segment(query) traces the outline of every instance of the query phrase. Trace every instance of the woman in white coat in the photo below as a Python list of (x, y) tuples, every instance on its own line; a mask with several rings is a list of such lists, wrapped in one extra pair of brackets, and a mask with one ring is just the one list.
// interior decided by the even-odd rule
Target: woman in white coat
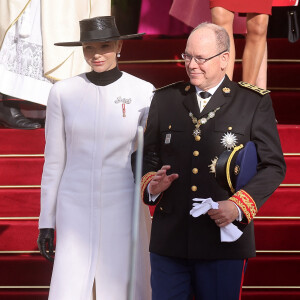
[[(41, 210), (39, 224), (40, 231), (38, 245), (42, 255), (51, 260), (53, 249), (54, 230), (56, 230), (56, 250), (49, 296), (49, 300), (89, 300), (94, 289), (94, 299), (113, 300), (125, 300), (128, 279), (134, 182), (130, 162), (131, 153), (134, 151), (136, 135), (138, 125), (145, 126), (153, 89), (153, 85), (118, 69), (117, 58), (120, 54), (123, 40), (137, 37), (142, 34), (120, 36), (113, 16), (89, 18), (80, 22), (80, 41), (74, 42), (57, 43), (58, 46), (82, 46), (86, 61), (94, 71), (86, 73), (55, 83), (50, 92), (47, 109), (46, 122), (46, 137), (45, 160), (41, 188)], [(150, 299), (149, 268), (147, 250), (147, 232), (145, 218), (141, 218), (140, 232), (142, 237), (138, 259), (138, 272), (135, 295), (137, 300)]]

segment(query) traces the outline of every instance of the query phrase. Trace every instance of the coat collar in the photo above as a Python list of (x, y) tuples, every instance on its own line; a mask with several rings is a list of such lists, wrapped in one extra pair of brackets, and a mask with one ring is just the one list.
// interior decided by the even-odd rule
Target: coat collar
[(213, 95), (208, 103), (205, 107), (200, 114), (200, 118), (205, 115), (219, 107), (223, 106), (226, 102), (231, 99), (233, 90), (233, 86), (232, 83), (226, 74), (225, 77), (222, 83)]
[(185, 86), (184, 92), (186, 96), (184, 97), (183, 104), (189, 112), (192, 112), (195, 117), (198, 118), (200, 117), (200, 111), (198, 103), (196, 94), (196, 90), (194, 86), (188, 83)]
[(184, 90), (183, 92), (186, 96), (183, 101), (183, 104), (189, 112), (192, 112), (194, 116), (198, 119), (204, 116), (210, 112), (215, 110), (217, 107), (221, 107), (231, 99), (234, 90), (234, 86), (231, 80), (230, 80), (226, 74), (222, 83), (216, 91), (206, 106), (201, 113), (199, 107), (197, 99), (195, 86), (188, 83), (184, 85)]

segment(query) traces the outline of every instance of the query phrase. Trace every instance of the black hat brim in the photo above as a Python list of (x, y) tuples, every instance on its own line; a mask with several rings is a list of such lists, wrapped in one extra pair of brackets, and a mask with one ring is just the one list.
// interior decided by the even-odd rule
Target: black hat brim
[(83, 43), (96, 42), (103, 42), (120, 40), (135, 39), (142, 37), (145, 33), (140, 33), (136, 34), (124, 35), (120, 36), (107, 38), (100, 39), (102, 38), (97, 39), (81, 41), (69, 42), (62, 42), (56, 43), (53, 45), (60, 46), (68, 46), (72, 47), (77, 46), (82, 46)]
[[(233, 193), (232, 188), (236, 191), (244, 187), (251, 179), (257, 172), (257, 153), (255, 144), (251, 141), (246, 143), (244, 148), (241, 144), (242, 147), (234, 153), (230, 161), (228, 160), (233, 150), (226, 150), (222, 152), (217, 161), (216, 166), (216, 180), (220, 186), (229, 191)], [(226, 173), (226, 167), (229, 162), (229, 174)], [(229, 183), (229, 178), (231, 182), (231, 186)], [(235, 170), (236, 166), (238, 168)]]
[(228, 159), (232, 151), (228, 150), (223, 151), (218, 158), (216, 165), (216, 169), (215, 176), (216, 180), (221, 187), (225, 189), (230, 191), (227, 180), (226, 171), (226, 167)]

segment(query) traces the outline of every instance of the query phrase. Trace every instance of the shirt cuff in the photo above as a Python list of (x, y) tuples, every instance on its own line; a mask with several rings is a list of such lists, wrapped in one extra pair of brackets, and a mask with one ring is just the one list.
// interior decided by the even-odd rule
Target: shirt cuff
[(152, 195), (149, 191), (149, 185), (147, 186), (147, 190), (149, 197), (149, 201), (154, 202), (155, 202), (155, 201), (159, 196), (161, 194)]
[[(239, 205), (238, 207), (235, 203), (233, 204), (237, 207), (238, 211), (238, 217), (236, 218), (236, 222), (237, 221), (241, 222), (243, 218), (243, 213), (241, 209), (239, 207)], [(150, 198), (150, 193), (149, 196)]]

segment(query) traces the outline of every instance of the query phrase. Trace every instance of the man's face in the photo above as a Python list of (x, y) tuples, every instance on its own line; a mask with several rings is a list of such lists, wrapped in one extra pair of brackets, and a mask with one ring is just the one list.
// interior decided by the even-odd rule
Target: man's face
[[(197, 86), (203, 90), (207, 90), (217, 85), (225, 75), (225, 70), (228, 62), (229, 56), (229, 52), (225, 52), (207, 61), (202, 64), (197, 64), (194, 58), (189, 61), (185, 61), (185, 65), (187, 73), (190, 79), (191, 84)], [(185, 53), (191, 56), (198, 58), (203, 58), (205, 59), (213, 56), (226, 49), (217, 49), (215, 36), (214, 32), (210, 29), (206, 28), (202, 28), (195, 31), (189, 36), (186, 47)]]

